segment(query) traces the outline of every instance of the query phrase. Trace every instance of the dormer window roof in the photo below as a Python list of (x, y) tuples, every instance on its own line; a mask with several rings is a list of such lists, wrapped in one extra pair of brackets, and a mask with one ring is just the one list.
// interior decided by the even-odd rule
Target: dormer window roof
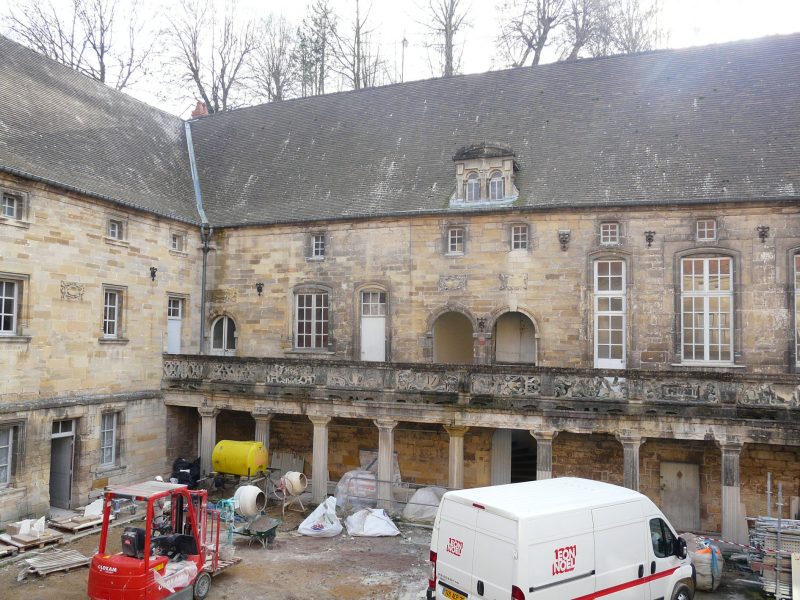
[(479, 204), (509, 204), (518, 198), (518, 191), (514, 183), (514, 178), (518, 168), (514, 159), (515, 155), (511, 149), (498, 144), (481, 143), (463, 147), (456, 152), (453, 158), (456, 168), (456, 190), (450, 202), (451, 207), (461, 207)]

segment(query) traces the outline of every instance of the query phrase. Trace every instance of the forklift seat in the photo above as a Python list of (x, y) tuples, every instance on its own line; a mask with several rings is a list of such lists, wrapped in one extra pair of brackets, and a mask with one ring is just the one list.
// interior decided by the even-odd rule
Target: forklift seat
[(144, 558), (145, 531), (143, 528), (129, 527), (126, 526), (122, 534), (122, 553), (126, 556), (140, 559)]

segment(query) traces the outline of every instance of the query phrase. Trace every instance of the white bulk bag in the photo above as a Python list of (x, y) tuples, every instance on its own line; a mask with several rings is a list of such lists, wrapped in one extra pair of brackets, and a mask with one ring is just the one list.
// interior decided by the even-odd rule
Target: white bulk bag
[(325, 501), (318, 506), (298, 527), (298, 531), (304, 535), (318, 537), (333, 537), (341, 533), (343, 528), (339, 519), (336, 514), (336, 499), (333, 497), (328, 497)]

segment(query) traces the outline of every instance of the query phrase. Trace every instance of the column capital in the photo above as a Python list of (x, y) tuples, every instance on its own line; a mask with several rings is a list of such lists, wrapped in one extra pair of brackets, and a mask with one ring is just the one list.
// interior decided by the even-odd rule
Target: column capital
[(398, 421), (394, 419), (384, 418), (373, 419), (373, 423), (380, 429), (385, 429), (392, 430), (398, 425)]
[(717, 442), (720, 448), (723, 453), (735, 454), (739, 454), (743, 447), (744, 443), (740, 441), (733, 439), (726, 439), (724, 440), (720, 440)]
[(308, 417), (315, 426), (327, 426), (331, 419), (331, 416), (323, 415), (307, 415)]
[(251, 415), (254, 420), (269, 423), (273, 418), (276, 414), (269, 412), (270, 413), (251, 412)]
[(452, 437), (461, 437), (463, 438), (470, 428), (466, 426), (447, 425), (443, 425), (443, 427), (448, 434)]
[(627, 432), (623, 432), (615, 435), (616, 439), (624, 446), (640, 446), (643, 441), (643, 438), (640, 434)]
[(214, 418), (219, 414), (220, 410), (218, 407), (212, 406), (201, 406), (196, 408), (201, 417), (208, 418)]
[(556, 430), (530, 430), (529, 433), (534, 437), (537, 442), (552, 442), (559, 432)]

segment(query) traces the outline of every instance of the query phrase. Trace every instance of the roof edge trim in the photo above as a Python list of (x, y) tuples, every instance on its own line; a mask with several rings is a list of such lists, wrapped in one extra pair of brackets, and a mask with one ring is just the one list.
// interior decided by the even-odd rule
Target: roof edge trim
[(202, 224), (209, 223), (203, 207), (201, 188), (197, 168), (190, 123), (188, 121), (184, 123), (187, 147), (190, 163), (191, 174), (195, 196), (196, 206)]

